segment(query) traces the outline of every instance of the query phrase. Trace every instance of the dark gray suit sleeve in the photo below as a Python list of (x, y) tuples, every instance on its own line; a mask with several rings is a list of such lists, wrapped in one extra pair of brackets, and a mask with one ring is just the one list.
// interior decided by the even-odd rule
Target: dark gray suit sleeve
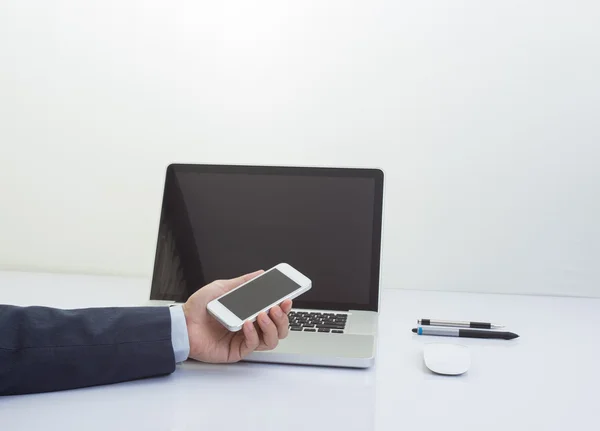
[(61, 390), (113, 383), (171, 373), (176, 369), (171, 338), (171, 319), (168, 307), (102, 308), (71, 310), (62, 310), (44, 307), (21, 307), (0, 305), (0, 395), (20, 394)]

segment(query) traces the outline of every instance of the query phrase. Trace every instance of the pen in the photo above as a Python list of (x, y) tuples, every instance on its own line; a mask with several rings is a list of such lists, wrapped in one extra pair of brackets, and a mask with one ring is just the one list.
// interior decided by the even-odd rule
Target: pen
[(476, 322), (454, 321), (444, 320), (422, 319), (417, 320), (417, 324), (424, 326), (435, 326), (454, 327), (469, 328), (490, 329), (494, 329), (503, 328), (504, 326), (502, 325), (484, 322)]
[(510, 340), (519, 337), (516, 333), (508, 332), (492, 331), (468, 329), (448, 328), (438, 328), (420, 327), (418, 328), (413, 328), (411, 332), (421, 335), (444, 336), (474, 338), (499, 339)]

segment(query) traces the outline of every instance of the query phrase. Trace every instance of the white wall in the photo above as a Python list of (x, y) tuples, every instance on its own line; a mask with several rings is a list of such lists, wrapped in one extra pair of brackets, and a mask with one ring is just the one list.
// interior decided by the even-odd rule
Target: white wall
[(3, 0), (0, 5), (0, 267), (14, 269), (145, 275), (151, 274), (164, 170), (169, 161), (186, 162), (379, 166), (388, 172), (383, 276), (386, 287), (501, 292), (546, 293), (600, 296), (600, 3), (595, 1), (516, 1), (240, 0), (218, 1), (182, 0)]

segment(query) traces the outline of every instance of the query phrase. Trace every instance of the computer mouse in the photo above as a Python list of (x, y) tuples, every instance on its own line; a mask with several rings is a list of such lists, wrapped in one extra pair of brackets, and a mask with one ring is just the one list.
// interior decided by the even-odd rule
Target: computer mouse
[(442, 343), (431, 343), (424, 346), (424, 362), (428, 369), (435, 373), (445, 375), (460, 375), (464, 373), (469, 369), (471, 362), (470, 353), (468, 347), (462, 345)]

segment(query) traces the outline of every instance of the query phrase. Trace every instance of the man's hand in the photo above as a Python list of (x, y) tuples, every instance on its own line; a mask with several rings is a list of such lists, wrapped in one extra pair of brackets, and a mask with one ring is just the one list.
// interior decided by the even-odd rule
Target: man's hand
[(243, 330), (233, 333), (228, 330), (209, 314), (206, 308), (208, 303), (246, 282), (263, 273), (262, 270), (230, 280), (220, 280), (210, 283), (193, 294), (183, 306), (190, 344), (190, 358), (205, 362), (218, 363), (235, 362), (239, 361), (255, 350), (271, 350), (277, 346), (279, 339), (285, 338), (288, 334), (289, 321), (287, 316), (292, 307), (292, 300), (286, 300), (279, 306), (275, 306), (270, 309), (268, 314), (263, 312), (257, 316), (257, 323), (245, 322)]

